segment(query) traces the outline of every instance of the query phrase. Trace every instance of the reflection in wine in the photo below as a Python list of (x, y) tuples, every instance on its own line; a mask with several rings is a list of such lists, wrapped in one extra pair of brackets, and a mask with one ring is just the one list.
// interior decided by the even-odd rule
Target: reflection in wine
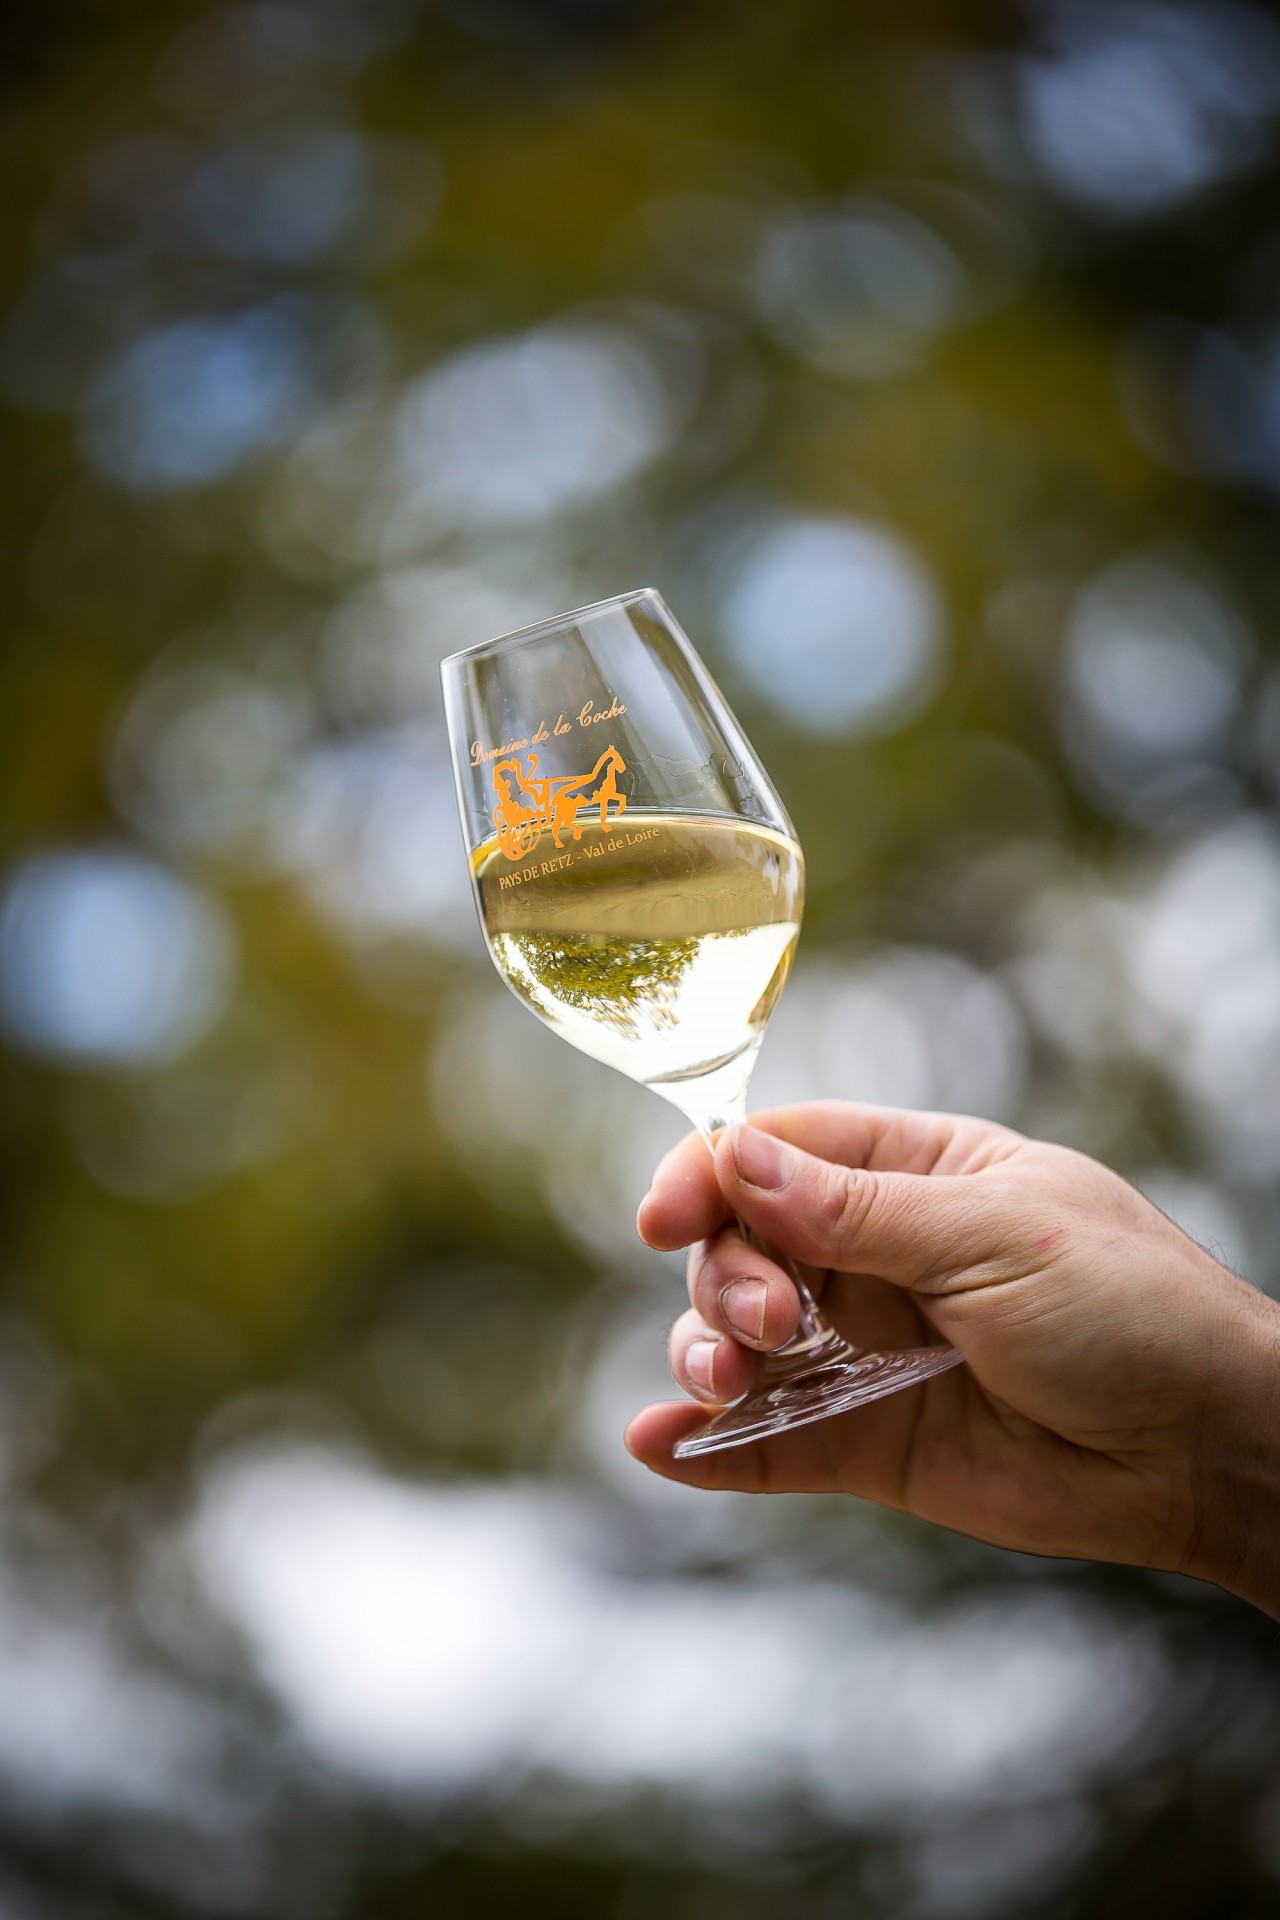
[(594, 818), (580, 821), (581, 839), (564, 853), (514, 870), (495, 837), (472, 855), (483, 924), (494, 962), (510, 986), (555, 1032), (592, 1056), (672, 1098), (688, 1112), (700, 1106), (692, 1083), (735, 1064), (745, 1079), (787, 975), (799, 931), (803, 892), (803, 856), (788, 835), (744, 819), (631, 811), (624, 826)]

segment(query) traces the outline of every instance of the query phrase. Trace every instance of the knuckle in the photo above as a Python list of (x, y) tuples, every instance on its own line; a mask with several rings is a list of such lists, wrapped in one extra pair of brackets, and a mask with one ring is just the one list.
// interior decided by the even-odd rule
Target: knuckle
[(713, 1244), (705, 1239), (694, 1244), (689, 1251), (686, 1264), (687, 1285), (690, 1298), (695, 1299), (700, 1291), (705, 1287), (709, 1261)]
[(700, 1316), (691, 1308), (680, 1315), (673, 1324), (668, 1335), (668, 1351), (674, 1357), (681, 1353), (695, 1336), (701, 1324)]
[(739, 1236), (727, 1229), (722, 1232), (700, 1242), (691, 1250), (688, 1266), (689, 1289), (692, 1298), (717, 1293), (729, 1269), (736, 1261), (740, 1264), (746, 1250)]
[(862, 1170), (828, 1166), (824, 1171), (819, 1199), (819, 1219), (826, 1241), (839, 1248), (855, 1245), (865, 1227), (875, 1196), (874, 1181)]

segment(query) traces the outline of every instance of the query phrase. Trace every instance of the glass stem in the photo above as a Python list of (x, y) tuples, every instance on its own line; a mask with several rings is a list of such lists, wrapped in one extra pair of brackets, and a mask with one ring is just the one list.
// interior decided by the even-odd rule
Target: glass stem
[[(800, 1315), (797, 1331), (787, 1343), (767, 1356), (765, 1363), (766, 1377), (771, 1380), (796, 1373), (848, 1351), (847, 1345), (825, 1319), (793, 1259), (770, 1246), (735, 1213), (734, 1219), (739, 1231), (747, 1242), (785, 1272), (792, 1281), (800, 1300)], [(745, 1090), (744, 1098), (725, 1111), (706, 1115), (690, 1116), (712, 1152), (718, 1133), (746, 1119)]]

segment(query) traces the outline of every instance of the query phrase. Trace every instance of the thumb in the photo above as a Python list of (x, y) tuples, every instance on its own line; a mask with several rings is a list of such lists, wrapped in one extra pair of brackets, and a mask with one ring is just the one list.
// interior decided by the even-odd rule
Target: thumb
[(811, 1155), (770, 1134), (741, 1123), (720, 1137), (715, 1152), (716, 1179), (732, 1208), (772, 1246), (808, 1264), (844, 1271), (870, 1273), (907, 1288), (930, 1280), (945, 1282), (992, 1259), (1001, 1236), (989, 1196), (975, 1189), (974, 1175), (925, 1175), (842, 1166)]

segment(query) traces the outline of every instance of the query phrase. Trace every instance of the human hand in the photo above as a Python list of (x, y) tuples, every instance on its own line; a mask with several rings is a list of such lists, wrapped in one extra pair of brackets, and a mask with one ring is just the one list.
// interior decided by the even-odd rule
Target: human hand
[[(695, 1487), (752, 1491), (843, 1491), (1012, 1549), (1176, 1569), (1212, 1580), (1280, 1615), (1280, 1307), (1231, 1273), (1118, 1176), (1086, 1157), (975, 1119), (828, 1102), (774, 1109), (720, 1136), (713, 1155), (692, 1135), (662, 1161), (638, 1215), (642, 1239), (663, 1251), (689, 1246), (690, 1309), (673, 1326), (669, 1350), (674, 1378), (704, 1404), (662, 1403), (643, 1410), (627, 1431), (629, 1449), (652, 1470)], [(786, 1272), (745, 1240), (733, 1217), (800, 1262), (832, 1325), (859, 1348), (911, 1348), (944, 1337), (968, 1362), (923, 1385), (782, 1435), (678, 1463), (671, 1450), (711, 1412), (754, 1386), (763, 1356), (795, 1332), (799, 1300)]]

